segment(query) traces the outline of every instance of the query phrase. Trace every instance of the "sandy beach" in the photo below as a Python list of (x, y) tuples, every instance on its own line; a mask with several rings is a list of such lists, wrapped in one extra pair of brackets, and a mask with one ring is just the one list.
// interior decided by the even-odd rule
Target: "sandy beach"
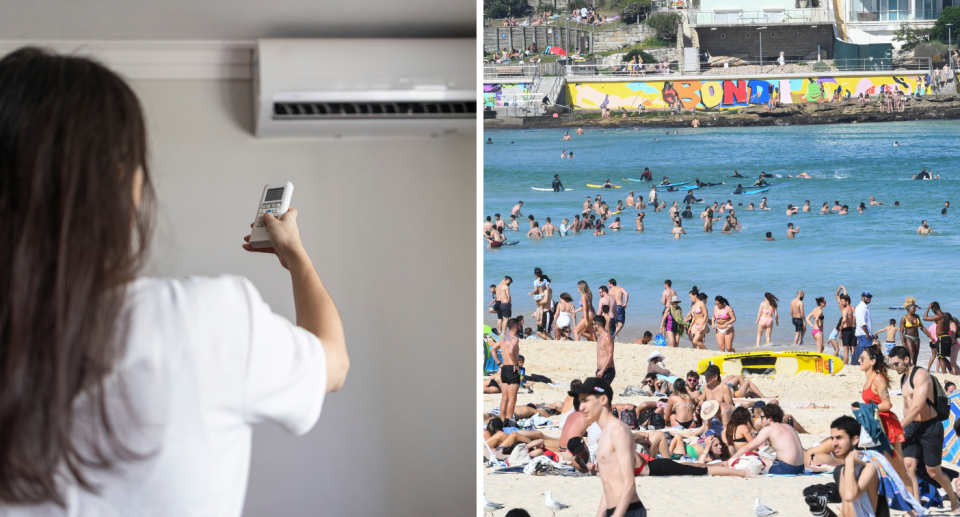
[[(775, 477), (762, 476), (756, 479), (721, 477), (700, 478), (686, 477), (637, 477), (637, 486), (641, 499), (652, 515), (687, 515), (736, 516), (752, 515), (755, 497), (784, 516), (810, 515), (800, 491), (810, 485), (833, 481), (827, 476)], [(777, 397), (786, 414), (790, 414), (811, 433), (800, 435), (804, 447), (809, 447), (829, 437), (829, 422), (841, 415), (852, 415), (849, 404), (859, 400), (865, 376), (856, 366), (847, 366), (833, 376), (807, 372), (794, 375), (748, 376), (767, 397)], [(483, 468), (483, 484), (487, 498), (508, 508), (523, 507), (534, 516), (551, 516), (540, 493), (551, 491), (555, 499), (572, 507), (557, 514), (562, 517), (596, 516), (602, 491), (599, 478), (570, 478), (558, 476), (531, 476), (520, 474), (490, 474), (491, 468)], [(520, 340), (520, 353), (525, 356), (525, 372), (548, 376), (554, 383), (565, 383), (594, 373), (596, 366), (596, 348), (594, 343)], [(639, 403), (654, 398), (641, 396), (619, 397), (627, 386), (639, 385), (646, 372), (647, 359), (652, 351), (659, 351), (667, 358), (663, 365), (675, 375), (681, 376), (695, 367), (698, 360), (719, 354), (715, 351), (686, 348), (672, 348), (616, 343), (615, 354), (617, 376), (612, 385), (616, 395), (613, 402)], [(517, 404), (563, 401), (567, 389), (537, 383), (531, 395), (521, 390)], [(482, 410), (486, 411), (499, 406), (500, 394), (484, 394)], [(894, 412), (902, 416), (902, 397), (893, 395)], [(543, 428), (543, 433), (559, 438), (559, 428)], [(941, 381), (960, 382), (960, 377), (940, 374)], [(899, 389), (899, 376), (892, 370), (893, 384), (890, 389)], [(931, 515), (948, 515), (948, 509), (934, 509)], [(756, 351), (753, 347), (740, 346), (738, 352)], [(776, 347), (774, 351), (786, 351), (791, 347)], [(829, 407), (812, 408), (802, 406), (810, 404)]]

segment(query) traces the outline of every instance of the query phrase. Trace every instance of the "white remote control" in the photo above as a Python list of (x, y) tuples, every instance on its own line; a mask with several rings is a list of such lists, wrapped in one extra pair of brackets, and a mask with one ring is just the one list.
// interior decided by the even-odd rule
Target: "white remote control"
[(272, 213), (278, 220), (289, 208), (294, 184), (288, 182), (270, 183), (265, 185), (257, 211), (250, 236), (249, 244), (255, 249), (272, 247), (272, 245), (266, 224), (262, 219), (265, 213)]

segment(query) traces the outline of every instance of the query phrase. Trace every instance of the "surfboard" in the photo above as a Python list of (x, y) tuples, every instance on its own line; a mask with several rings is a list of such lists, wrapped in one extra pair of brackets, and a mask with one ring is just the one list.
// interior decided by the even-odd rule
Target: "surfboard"
[(586, 186), (588, 187), (595, 188), (623, 188), (620, 186), (616, 186), (606, 187), (602, 185), (587, 184)]
[(697, 371), (702, 374), (710, 364), (716, 364), (724, 375), (741, 375), (745, 373), (764, 373), (772, 371), (778, 373), (795, 374), (800, 371), (810, 371), (826, 374), (834, 374), (842, 370), (844, 364), (841, 358), (828, 354), (813, 352), (749, 352), (721, 355), (700, 360), (697, 364)]
[(636, 182), (640, 182), (644, 181), (644, 180), (629, 178), (623, 177), (620, 179), (627, 181)]
[[(530, 187), (534, 190), (541, 191), (555, 191), (551, 188), (544, 188)], [(575, 189), (564, 189), (564, 191), (572, 191)]]
[(742, 195), (756, 194), (760, 193), (764, 193), (769, 191), (769, 188), (762, 188), (764, 189), (752, 190), (746, 191), (748, 190), (742, 191)]
[(657, 188), (665, 188), (673, 186), (674, 187), (678, 187), (684, 185), (686, 185), (690, 183), (689, 181), (685, 182), (676, 183), (661, 185), (657, 185)]

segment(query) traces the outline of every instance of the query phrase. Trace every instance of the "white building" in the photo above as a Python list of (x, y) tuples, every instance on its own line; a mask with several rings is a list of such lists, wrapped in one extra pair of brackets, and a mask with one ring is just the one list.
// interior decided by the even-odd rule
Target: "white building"
[[(900, 45), (892, 40), (895, 32), (903, 22), (915, 28), (932, 28), (944, 5), (944, 0), (832, 0), (840, 3), (844, 19), (845, 31), (848, 41), (857, 44), (884, 43), (893, 43), (896, 48)], [(951, 0), (946, 0), (948, 6)]]

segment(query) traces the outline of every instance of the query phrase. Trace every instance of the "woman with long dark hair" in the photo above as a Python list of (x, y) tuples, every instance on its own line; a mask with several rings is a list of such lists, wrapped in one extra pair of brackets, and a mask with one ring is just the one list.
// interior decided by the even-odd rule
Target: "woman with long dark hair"
[(902, 445), (905, 441), (905, 435), (904, 430), (896, 414), (892, 412), (892, 402), (889, 395), (890, 376), (884, 356), (879, 346), (872, 345), (865, 348), (861, 354), (859, 368), (864, 372), (866, 377), (862, 393), (863, 402), (867, 404), (876, 404), (880, 422), (893, 448), (894, 454), (884, 453), (888, 460), (901, 477), (906, 475), (906, 470), (903, 460)]
[(716, 340), (720, 351), (734, 353), (733, 342), (735, 334), (734, 323), (737, 319), (733, 309), (726, 298), (719, 295), (715, 297), (715, 304), (712, 323), (716, 331)]
[(139, 277), (150, 240), (154, 205), (143, 113), (135, 94), (117, 75), (91, 60), (23, 48), (0, 59), (0, 213), (5, 223), (0, 231), (0, 447), (0, 502), (27, 508), (29, 515), (240, 515), (247, 481), (253, 423), (272, 420), (296, 435), (307, 432), (317, 420), (326, 393), (341, 389), (349, 364), (340, 317), (300, 241), (293, 208), (279, 220), (265, 216), (274, 247), (255, 251), (275, 254), (292, 277), (298, 327), (271, 311), (250, 281), (239, 277), (172, 279)]
[(761, 336), (766, 332), (766, 345), (771, 346), (771, 337), (774, 324), (779, 325), (777, 308), (778, 300), (773, 294), (768, 292), (764, 294), (764, 300), (761, 304), (758, 311), (756, 323), (758, 327), (756, 342), (756, 347), (760, 347)]
[(750, 411), (743, 407), (737, 407), (731, 414), (723, 433), (723, 440), (728, 447), (734, 452), (743, 447), (755, 437), (756, 433), (754, 429)]

